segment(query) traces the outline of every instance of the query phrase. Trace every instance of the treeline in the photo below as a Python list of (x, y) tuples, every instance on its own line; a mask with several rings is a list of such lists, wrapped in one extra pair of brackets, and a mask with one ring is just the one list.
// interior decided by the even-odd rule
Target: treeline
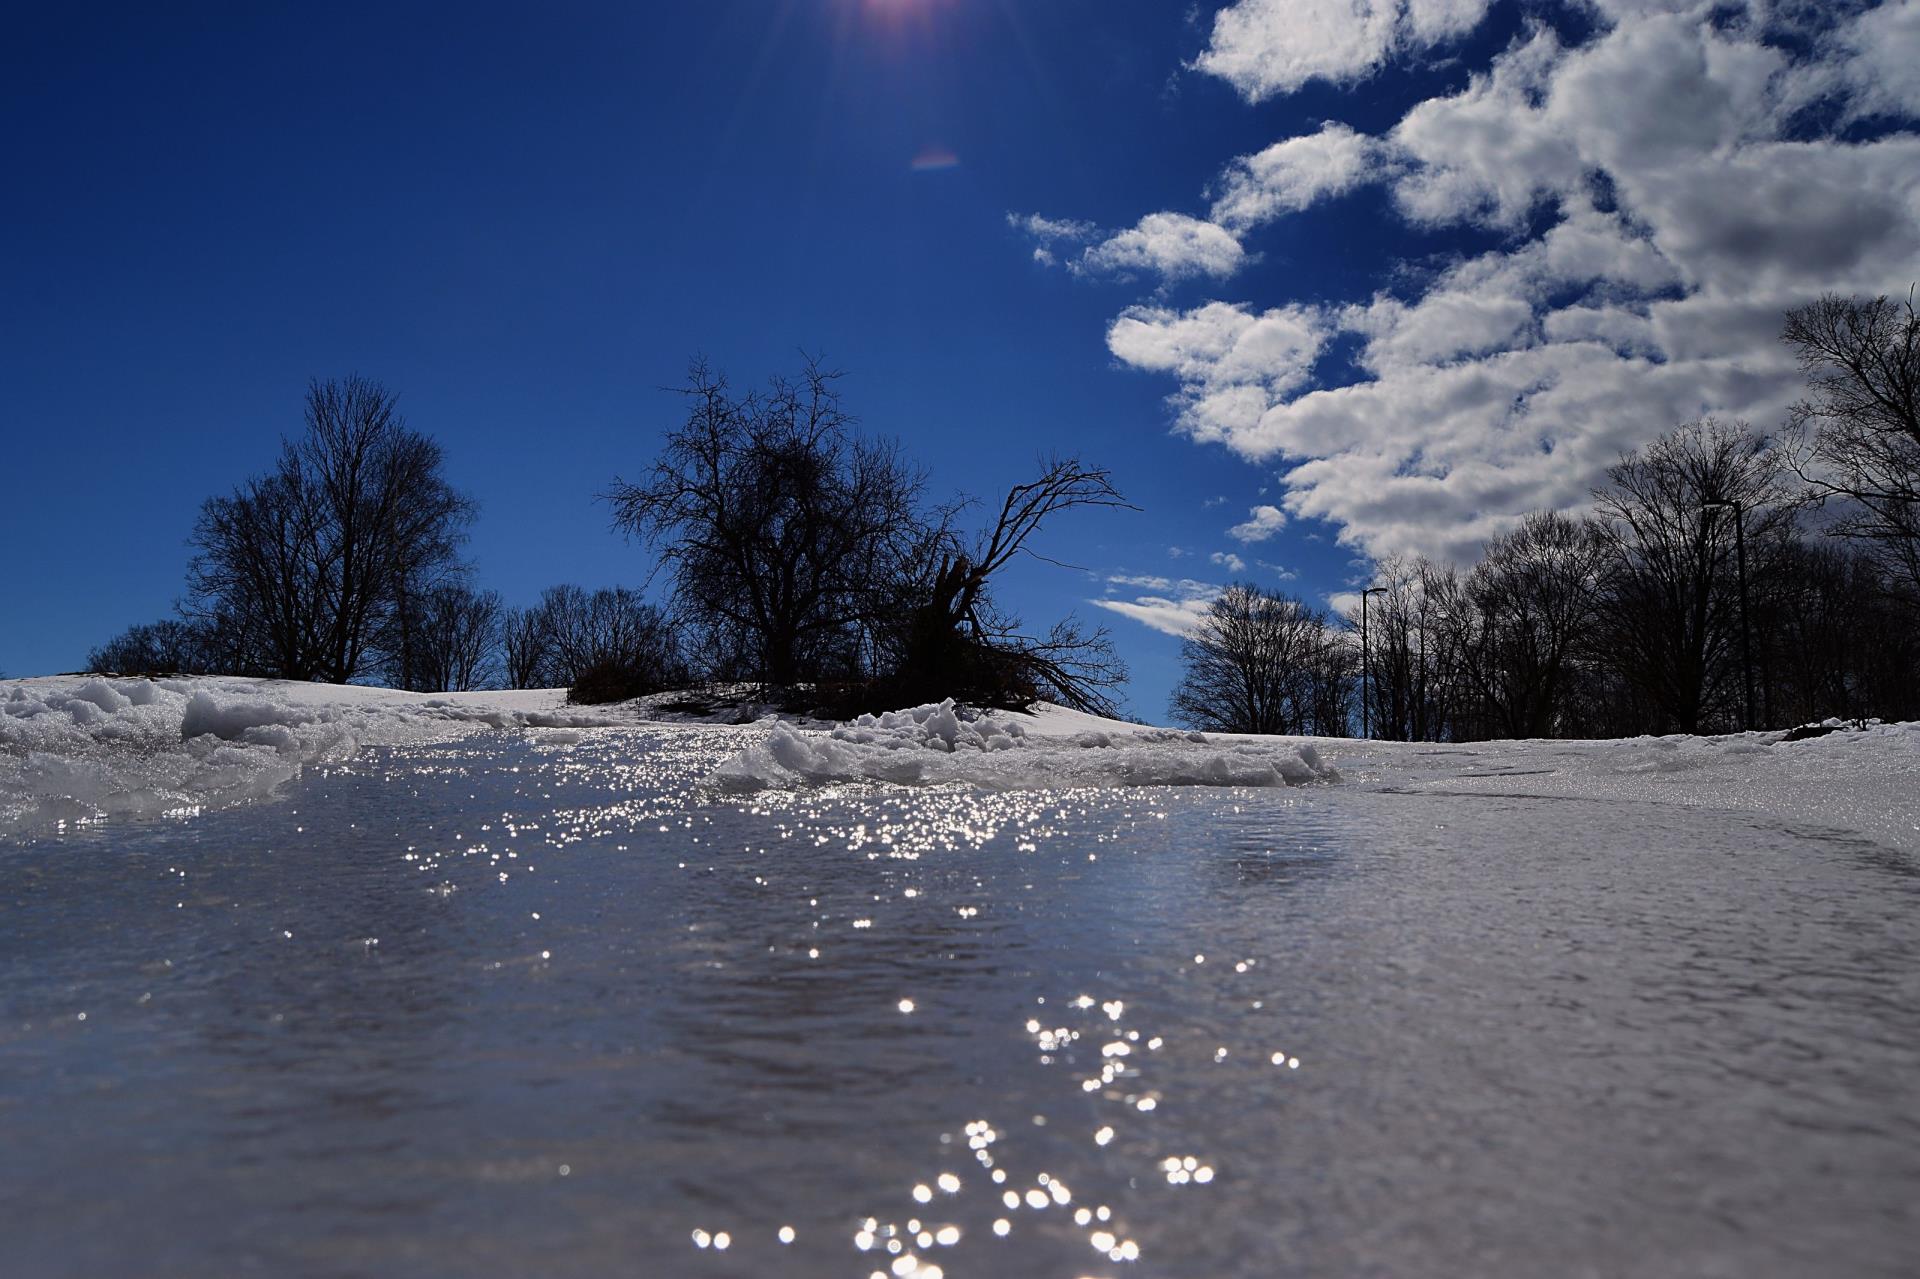
[(188, 543), (194, 552), (178, 617), (133, 627), (88, 654), (88, 668), (99, 671), (238, 674), (339, 683), (375, 680), (406, 689), (435, 691), (473, 687), (488, 676), (499, 597), (472, 587), (470, 566), (459, 557), (477, 507), (446, 480), (440, 444), (406, 425), (390, 392), (366, 379), (352, 377), (309, 385), (303, 432), (284, 441), (273, 469), (203, 503)]
[(717, 372), (696, 363), (684, 391), (689, 412), (640, 481), (616, 480), (606, 494), (615, 527), (654, 550), (670, 584), (663, 606), (624, 588), (551, 587), (534, 607), (506, 609), (497, 593), (477, 589), (462, 550), (477, 507), (445, 480), (439, 444), (406, 426), (386, 389), (358, 377), (309, 387), (303, 434), (285, 442), (274, 470), (204, 503), (190, 542), (194, 553), (178, 617), (133, 627), (88, 655), (93, 671), (231, 674), (340, 683), (372, 681), (414, 691), (567, 686), (576, 701), (612, 701), (701, 681), (745, 684), (778, 703), (845, 713), (950, 697), (985, 705), (1024, 705), (1040, 697), (1107, 714), (1125, 673), (1104, 630), (1086, 630), (1070, 617), (1033, 636), (993, 602), (993, 581), (1055, 514), (1076, 507), (1126, 507), (1107, 472), (1070, 458), (1043, 462), (1038, 478), (1012, 488), (989, 524), (972, 534), (963, 528), (968, 502), (930, 503), (925, 476), (894, 443), (860, 434), (840, 401), (835, 375), (809, 363), (800, 376), (737, 395)]
[[(894, 442), (859, 433), (830, 373), (816, 365), (743, 394), (698, 362), (683, 389), (687, 413), (637, 480), (616, 479), (603, 495), (615, 528), (653, 550), (668, 588), (657, 606), (630, 590), (554, 586), (531, 608), (506, 609), (461, 556), (477, 507), (445, 479), (440, 445), (404, 424), (388, 391), (358, 377), (311, 386), (302, 433), (284, 443), (274, 469), (202, 504), (180, 616), (131, 629), (89, 655), (95, 671), (228, 673), (335, 682), (376, 681), (416, 691), (568, 685), (577, 700), (613, 700), (704, 681), (746, 686), (778, 704), (839, 714), (951, 698), (1009, 707), (1044, 699), (1108, 715), (1126, 673), (1105, 633), (1066, 619), (1033, 634), (994, 603), (994, 583), (1055, 515), (1077, 507), (1127, 507), (1106, 471), (1072, 458), (1048, 460), (969, 530), (970, 502), (929, 500), (927, 477)], [(1247, 584), (1227, 589), (1183, 646), (1185, 673), (1170, 705), (1175, 720), (1207, 729), (1433, 740), (1717, 731), (1838, 716), (1920, 717), (1920, 324), (1912, 303), (1831, 296), (1788, 314), (1783, 335), (1805, 369), (1808, 393), (1775, 436), (1704, 418), (1619, 458), (1583, 516), (1537, 511), (1491, 542), (1470, 571), (1421, 559), (1384, 561), (1356, 607), (1339, 615)]]
[(1783, 334), (1808, 376), (1808, 394), (1776, 437), (1709, 419), (1684, 425), (1612, 466), (1584, 518), (1537, 511), (1491, 542), (1470, 572), (1422, 559), (1382, 561), (1360, 604), (1337, 617), (1248, 585), (1223, 594), (1184, 648), (1186, 674), (1171, 703), (1176, 719), (1196, 726), (1259, 732), (1351, 733), (1360, 722), (1371, 735), (1398, 740), (1464, 740), (1494, 737), (1600, 737), (1790, 726), (1831, 716), (1920, 719), (1920, 324), (1910, 303), (1829, 297), (1789, 315)]

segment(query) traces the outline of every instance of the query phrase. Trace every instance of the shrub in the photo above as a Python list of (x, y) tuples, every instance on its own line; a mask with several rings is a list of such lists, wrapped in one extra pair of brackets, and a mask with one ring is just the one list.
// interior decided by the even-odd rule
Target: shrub
[(580, 705), (600, 705), (621, 702), (648, 694), (662, 691), (665, 687), (657, 667), (622, 658), (610, 658), (595, 663), (581, 672), (570, 689), (567, 698), (568, 703)]

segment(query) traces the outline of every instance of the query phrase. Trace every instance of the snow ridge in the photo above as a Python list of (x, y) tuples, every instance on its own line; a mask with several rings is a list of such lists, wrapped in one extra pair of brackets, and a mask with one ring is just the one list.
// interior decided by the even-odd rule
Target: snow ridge
[(0, 831), (117, 818), (178, 815), (264, 798), (310, 764), (344, 761), (363, 746), (439, 742), (484, 728), (580, 728), (631, 724), (631, 720), (565, 708), (557, 691), (426, 697), (380, 689), (230, 678), (122, 679), (56, 677), (0, 683)]
[(1020, 718), (996, 713), (970, 714), (949, 701), (859, 719), (826, 732), (805, 731), (779, 721), (762, 721), (767, 736), (720, 765), (706, 781), (717, 790), (739, 792), (856, 782), (914, 785), (960, 784), (1000, 789), (1035, 789), (1063, 786), (1185, 785), (1279, 787), (1340, 780), (1309, 742), (1285, 739), (1239, 740), (1163, 729), (1084, 731), (1057, 738), (1032, 733)]
[(303, 764), (351, 755), (357, 744), (349, 729), (313, 711), (261, 701), (221, 701), (183, 681), (112, 681), (94, 679), (75, 686), (36, 688), (16, 684), (0, 703), (0, 828), (183, 813), (264, 796), (295, 775)]

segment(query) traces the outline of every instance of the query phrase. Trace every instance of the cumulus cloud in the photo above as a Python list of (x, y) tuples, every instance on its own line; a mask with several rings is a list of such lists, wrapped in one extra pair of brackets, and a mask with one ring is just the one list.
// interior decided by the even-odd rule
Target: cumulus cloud
[(1228, 535), (1244, 544), (1250, 544), (1267, 540), (1272, 537), (1287, 524), (1287, 515), (1274, 505), (1261, 504), (1251, 508), (1249, 519), (1228, 529)]
[(1237, 574), (1243, 573), (1247, 566), (1246, 561), (1237, 554), (1229, 552), (1214, 552), (1208, 557), (1211, 563), (1226, 568), (1230, 573)]
[(1860, 115), (1882, 114), (1920, 120), (1920, 42), (1920, 4), (1908, 3), (1892, 3), (1865, 15), (1845, 31), (1838, 45), (1850, 56), (1843, 72), (1857, 95), (1854, 106)]
[(1312, 80), (1347, 82), (1372, 74), (1395, 52), (1419, 50), (1468, 33), (1482, 21), (1492, 0), (1239, 0), (1216, 13), (1208, 46), (1194, 62), (1197, 69), (1228, 81), (1250, 102), (1293, 91)]
[(1155, 275), (1168, 283), (1198, 276), (1225, 277), (1237, 272), (1248, 256), (1235, 234), (1219, 224), (1180, 213), (1159, 212), (1146, 215), (1134, 227), (1108, 233), (1092, 223), (1033, 214), (1009, 214), (1008, 223), (1034, 241), (1033, 258), (1046, 265), (1063, 264), (1077, 275)]
[[(1824, 292), (1905, 293), (1920, 255), (1920, 6), (1716, 5), (1644, 0), (1593, 0), (1597, 30), (1535, 22), (1460, 89), (1414, 105), (1394, 126), (1371, 138), (1336, 124), (1227, 163), (1214, 187), (1213, 223), (1249, 240), (1261, 225), (1370, 182), (1391, 192), (1393, 216), (1410, 227), (1491, 231), (1491, 247), (1449, 262), (1382, 260), (1377, 293), (1347, 300), (1150, 302), (1127, 308), (1109, 325), (1108, 348), (1123, 365), (1168, 377), (1178, 430), (1281, 471), (1286, 496), (1265, 511), (1336, 521), (1346, 542), (1370, 554), (1425, 552), (1471, 560), (1483, 539), (1532, 507), (1578, 507), (1617, 453), (1707, 412), (1773, 426), (1799, 390), (1798, 372), (1777, 338), (1783, 312)], [(1257, 100), (1318, 79), (1347, 81), (1478, 23), (1485, 4), (1239, 2), (1221, 11), (1199, 65)], [(1334, 341), (1349, 358), (1330, 370), (1321, 365)], [(1804, 26), (1793, 41), (1771, 37), (1789, 19)]]
[(1113, 235), (1089, 247), (1076, 265), (1083, 272), (1120, 273), (1152, 272), (1170, 281), (1200, 275), (1223, 277), (1236, 272), (1246, 257), (1238, 240), (1222, 226), (1183, 214), (1162, 212), (1146, 215), (1136, 226)]
[(1305, 386), (1334, 325), (1313, 308), (1294, 306), (1255, 312), (1244, 306), (1215, 302), (1183, 312), (1160, 306), (1136, 306), (1122, 313), (1108, 329), (1108, 346), (1117, 359), (1135, 367), (1176, 375), (1191, 410), (1184, 418), (1193, 434), (1224, 440), (1255, 426), (1268, 406)]
[(1327, 123), (1318, 133), (1290, 138), (1232, 162), (1220, 179), (1210, 218), (1219, 225), (1242, 232), (1286, 213), (1300, 212), (1323, 199), (1346, 194), (1373, 176), (1387, 153), (1379, 142), (1339, 123)]

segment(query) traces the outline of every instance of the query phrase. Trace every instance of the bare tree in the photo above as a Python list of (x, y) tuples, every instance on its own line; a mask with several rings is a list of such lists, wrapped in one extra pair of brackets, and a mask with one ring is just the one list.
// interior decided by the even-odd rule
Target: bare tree
[(910, 701), (953, 695), (983, 704), (1020, 706), (1041, 698), (1098, 714), (1116, 714), (1111, 694), (1128, 676), (1103, 627), (1088, 632), (1072, 617), (1054, 625), (1044, 638), (1024, 635), (1021, 621), (996, 609), (992, 599), (993, 580), (1019, 555), (1045, 560), (1028, 543), (1054, 514), (1078, 507), (1135, 508), (1114, 488), (1109, 471), (1084, 464), (1074, 457), (1044, 460), (1039, 478), (1010, 488), (992, 525), (969, 546), (944, 531), (921, 544), (938, 555), (938, 569), (912, 586), (917, 597), (896, 640), (888, 691)]
[(835, 387), (836, 375), (809, 361), (798, 380), (775, 379), (766, 391), (734, 395), (723, 377), (697, 362), (684, 389), (691, 410), (641, 484), (617, 479), (606, 495), (619, 530), (656, 547), (673, 577), (675, 607), (719, 644), (739, 646), (755, 676), (778, 688), (846, 674), (859, 649), (861, 627), (874, 615), (874, 590), (907, 572), (906, 560), (926, 536), (917, 505), (924, 479), (903, 461), (896, 445), (857, 437)]
[(1890, 565), (1856, 541), (1794, 539), (1783, 548), (1763, 600), (1757, 624), (1766, 642), (1769, 696), (1781, 723), (1802, 723), (1832, 717), (1879, 715), (1893, 720), (1920, 717), (1920, 610), (1908, 596), (1889, 587)]
[(1420, 626), (1424, 608), (1426, 563), (1393, 556), (1377, 561), (1364, 608), (1356, 603), (1341, 616), (1357, 659), (1365, 664), (1366, 674), (1359, 693), (1368, 705), (1363, 721), (1371, 735), (1389, 740), (1411, 740), (1416, 736), (1421, 691), (1420, 651), (1426, 635)]
[(176, 619), (163, 619), (154, 623), (135, 625), (89, 652), (86, 667), (91, 672), (119, 674), (212, 674), (235, 673), (222, 670), (199, 627)]
[(501, 602), (497, 592), (476, 590), (462, 582), (449, 582), (403, 600), (399, 606), (408, 635), (406, 664), (402, 668), (396, 656), (390, 655), (391, 683), (397, 687), (423, 692), (466, 691), (487, 686), (494, 677)]
[(544, 611), (537, 607), (528, 609), (507, 609), (501, 620), (500, 647), (504, 674), (508, 688), (525, 689), (546, 687), (559, 682), (552, 674), (552, 645)]
[(1465, 584), (1474, 639), (1464, 650), (1464, 668), (1483, 699), (1497, 732), (1510, 737), (1543, 737), (1560, 733), (1581, 644), (1591, 640), (1611, 551), (1606, 534), (1600, 525), (1547, 510), (1528, 514), (1514, 530), (1492, 540)]
[(1174, 720), (1196, 728), (1235, 733), (1296, 734), (1326, 729), (1326, 686), (1339, 664), (1330, 660), (1332, 650), (1343, 647), (1327, 616), (1294, 597), (1269, 592), (1250, 584), (1234, 584), (1215, 599), (1191, 635), (1182, 641), (1183, 676), (1172, 696), (1169, 707)]
[(1867, 541), (1897, 570), (1909, 595), (1920, 599), (1920, 320), (1911, 292), (1904, 305), (1882, 297), (1860, 298), (1829, 295), (1788, 313), (1781, 338), (1795, 351), (1808, 380), (1809, 395), (1792, 409), (1789, 428), (1795, 466), (1817, 500), (1841, 499), (1833, 532)]
[(677, 631), (661, 611), (627, 588), (605, 588), (590, 592), (570, 583), (546, 590), (539, 607), (538, 629), (546, 649), (546, 677), (575, 691), (575, 700), (613, 701), (658, 691), (687, 681), (689, 674)]
[[(1617, 669), (1648, 698), (1663, 726), (1694, 733), (1730, 700), (1739, 671), (1736, 661), (1742, 630), (1735, 565), (1736, 536), (1742, 528), (1750, 553), (1749, 572), (1762, 576), (1792, 518), (1780, 482), (1782, 459), (1746, 426), (1705, 419), (1683, 425), (1642, 450), (1627, 453), (1608, 472), (1608, 484), (1594, 495), (1607, 540), (1606, 644)], [(1740, 524), (1724, 515), (1722, 503), (1738, 504)]]
[(473, 515), (473, 504), (445, 482), (439, 444), (404, 425), (391, 394), (374, 382), (352, 377), (309, 386), (304, 435), (284, 442), (276, 469), (204, 504), (191, 541), (196, 551), (189, 582), (194, 617), (238, 656), (240, 665), (285, 678), (347, 682), (366, 672), (406, 592), (430, 590), (458, 572), (457, 551)]
[(205, 501), (191, 539), (197, 552), (189, 572), (190, 615), (227, 655), (234, 670), (303, 680), (319, 676), (325, 625), (321, 572), (313, 553), (320, 537), (299, 475), (274, 474), (247, 480), (230, 495)]

